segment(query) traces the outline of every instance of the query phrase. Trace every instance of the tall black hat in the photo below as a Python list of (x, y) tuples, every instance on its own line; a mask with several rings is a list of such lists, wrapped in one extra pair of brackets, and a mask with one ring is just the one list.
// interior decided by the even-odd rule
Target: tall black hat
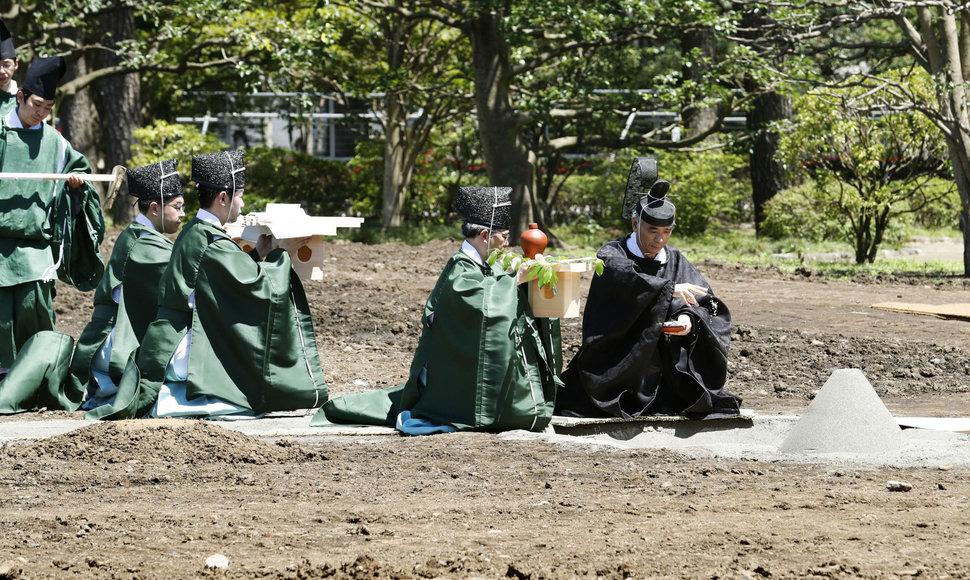
[(11, 59), (17, 60), (17, 55), (12, 35), (4, 23), (0, 20), (0, 60)]
[(643, 222), (659, 227), (671, 226), (674, 222), (676, 210), (675, 206), (666, 195), (670, 187), (670, 183), (664, 180), (657, 180), (646, 195), (641, 196), (636, 207), (637, 214)]
[(157, 200), (161, 201), (182, 195), (182, 185), (177, 168), (178, 164), (178, 159), (171, 159), (160, 162), (127, 170), (128, 193), (133, 196), (148, 201)]
[(63, 77), (66, 71), (66, 63), (63, 57), (58, 56), (48, 58), (38, 57), (32, 61), (21, 87), (23, 91), (40, 96), (46, 100), (54, 100), (59, 80)]
[(629, 219), (633, 217), (640, 197), (644, 196), (649, 189), (658, 178), (657, 160), (652, 157), (635, 158), (629, 174), (623, 202), (622, 219)]
[(192, 180), (200, 185), (226, 191), (230, 193), (245, 186), (244, 150), (238, 149), (216, 153), (196, 155), (192, 157)]
[(490, 230), (497, 229), (508, 229), (511, 224), (511, 204), (510, 195), (512, 191), (512, 187), (460, 187), (457, 197), (455, 209), (467, 222), (484, 226)]

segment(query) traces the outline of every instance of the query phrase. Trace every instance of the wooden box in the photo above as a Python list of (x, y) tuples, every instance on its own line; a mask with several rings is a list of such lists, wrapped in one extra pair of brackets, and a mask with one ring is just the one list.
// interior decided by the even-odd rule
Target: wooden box
[(582, 273), (594, 269), (591, 264), (585, 262), (575, 263), (554, 264), (553, 268), (557, 273), (559, 279), (554, 291), (550, 286), (539, 287), (537, 280), (529, 281), (528, 297), (535, 318), (571, 318), (579, 316), (581, 306), (580, 283)]
[(278, 247), (279, 239), (311, 237), (309, 242), (290, 254), (294, 269), (302, 280), (319, 280), (323, 279), (324, 237), (337, 235), (337, 228), (359, 228), (365, 219), (354, 217), (340, 217), (308, 216), (298, 204), (283, 204), (269, 203), (264, 212), (253, 212), (240, 217), (239, 221), (225, 225), (227, 232), (245, 252), (253, 249), (259, 236), (263, 234), (273, 235), (273, 247)]

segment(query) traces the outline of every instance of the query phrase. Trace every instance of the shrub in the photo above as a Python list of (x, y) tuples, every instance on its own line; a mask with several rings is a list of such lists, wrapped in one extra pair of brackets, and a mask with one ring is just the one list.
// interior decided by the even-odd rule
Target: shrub
[(738, 221), (741, 213), (742, 201), (750, 195), (750, 183), (747, 177), (747, 160), (722, 148), (701, 152), (668, 152), (658, 155), (659, 177), (671, 182), (670, 196), (677, 208), (676, 221), (678, 234), (695, 235), (704, 234), (715, 219)]
[[(851, 239), (852, 231), (842, 211), (831, 200), (832, 194), (811, 180), (807, 180), (803, 184), (784, 190), (771, 199), (765, 206), (765, 218), (761, 225), (760, 234), (776, 240), (791, 238), (817, 242), (837, 240), (846, 241)], [(884, 243), (891, 245), (899, 245), (907, 240), (917, 214), (908, 213), (901, 215), (887, 225), (883, 239)], [(926, 209), (925, 215), (930, 216), (936, 213)]]
[(211, 134), (202, 134), (194, 125), (172, 124), (159, 120), (152, 124), (135, 130), (133, 134), (135, 142), (132, 146), (132, 158), (129, 162), (129, 167), (138, 167), (174, 158), (178, 160), (178, 171), (186, 194), (184, 198), (186, 216), (193, 216), (199, 208), (198, 197), (189, 193), (195, 191), (189, 187), (191, 179), (191, 157), (195, 155), (218, 152), (227, 149), (227, 145)]
[[(747, 161), (740, 156), (721, 149), (715, 149), (698, 153), (682, 152), (662, 152), (657, 154), (659, 178), (671, 181), (670, 197), (677, 207), (677, 232), (686, 235), (703, 234), (715, 219), (735, 220), (739, 219), (743, 200), (749, 195), (750, 184), (747, 178)], [(630, 225), (621, 218), (622, 203), (633, 154), (628, 157), (617, 156), (614, 161), (602, 160), (590, 162), (584, 173), (570, 177), (563, 186), (557, 203), (552, 212), (554, 225), (571, 224), (582, 218), (595, 220), (604, 227), (628, 229)]]
[(357, 214), (350, 198), (350, 192), (354, 190), (355, 176), (346, 162), (322, 159), (303, 153), (288, 150), (259, 146), (247, 149), (247, 211), (258, 211), (264, 208), (267, 202), (298, 203), (311, 215), (330, 215)]
[(759, 234), (773, 239), (796, 238), (817, 242), (829, 239), (843, 239), (845, 235), (845, 227), (837, 208), (823, 196), (810, 180), (805, 183), (781, 191), (766, 203), (764, 218), (759, 228)]

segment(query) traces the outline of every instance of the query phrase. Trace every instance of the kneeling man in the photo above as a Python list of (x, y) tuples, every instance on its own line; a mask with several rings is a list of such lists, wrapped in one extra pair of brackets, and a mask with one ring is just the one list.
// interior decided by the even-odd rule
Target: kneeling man
[(263, 235), (252, 252), (246, 253), (230, 238), (222, 226), (241, 215), (245, 177), (242, 150), (193, 156), (192, 178), (196, 183), (201, 209), (176, 240), (171, 259), (162, 276), (157, 318), (148, 328), (135, 364), (128, 365), (113, 406), (97, 415), (105, 418), (154, 417), (204, 417), (247, 418), (268, 412), (318, 407), (327, 400), (327, 389), (320, 361), (305, 293), (287, 252), (306, 243), (306, 239), (282, 240), (281, 248), (271, 249), (272, 237)]
[(561, 348), (558, 319), (534, 319), (524, 285), (526, 270), (511, 275), (486, 263), (490, 250), (507, 246), (511, 220), (510, 187), (461, 187), (457, 196), (456, 210), (465, 220), (461, 228), (465, 239), (459, 251), (450, 258), (425, 304), (420, 342), (412, 360), (408, 382), (403, 386), (335, 398), (322, 408), (311, 424), (318, 425), (332, 422), (394, 425), (402, 433), (415, 435), (460, 430), (504, 431), (514, 429), (543, 430), (551, 419), (556, 390), (560, 385)]
[(93, 316), (79, 338), (71, 364), (71, 379), (78, 390), (88, 394), (82, 407), (86, 411), (112, 402), (129, 358), (136, 352), (150, 322), (155, 319), (161, 275), (171, 258), (173, 243), (169, 236), (178, 232), (184, 213), (184, 203), (181, 180), (177, 170), (178, 160), (170, 159), (127, 171), (128, 193), (136, 199), (138, 213), (135, 219), (117, 238), (100, 284), (95, 292)]
[(724, 390), (731, 325), (729, 309), (712, 292), (708, 283), (677, 249), (667, 245), (674, 227), (676, 207), (666, 196), (670, 183), (659, 181), (635, 203), (631, 235), (605, 244), (596, 255), (605, 261), (604, 274), (593, 278), (584, 312), (582, 346), (563, 373), (564, 386), (556, 403), (558, 415), (629, 418), (653, 415), (685, 415), (691, 417), (739, 414), (740, 398)]

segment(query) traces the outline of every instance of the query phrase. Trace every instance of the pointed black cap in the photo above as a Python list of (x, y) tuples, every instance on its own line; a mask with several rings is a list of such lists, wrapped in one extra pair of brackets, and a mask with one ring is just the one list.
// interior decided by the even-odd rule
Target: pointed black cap
[(177, 168), (178, 160), (171, 159), (160, 162), (127, 170), (128, 193), (135, 197), (149, 201), (166, 199), (182, 195), (182, 185)]
[(664, 180), (658, 180), (653, 185), (648, 193), (640, 198), (637, 204), (636, 210), (642, 221), (658, 227), (670, 226), (674, 223), (676, 210), (675, 205), (666, 196), (671, 184)]
[(244, 150), (238, 149), (216, 153), (196, 155), (192, 157), (192, 180), (200, 185), (226, 191), (231, 193), (235, 190), (244, 188), (245, 182)]
[(62, 56), (45, 58), (39, 57), (33, 60), (21, 86), (22, 90), (39, 96), (46, 100), (54, 100), (59, 81), (64, 75), (66, 71), (66, 63)]
[(460, 187), (456, 200), (456, 210), (467, 222), (484, 226), (490, 230), (497, 229), (508, 229), (511, 224), (511, 204), (510, 195), (512, 191), (512, 187)]
[(0, 20), (0, 60), (12, 59), (17, 60), (17, 55), (12, 35), (4, 23)]

